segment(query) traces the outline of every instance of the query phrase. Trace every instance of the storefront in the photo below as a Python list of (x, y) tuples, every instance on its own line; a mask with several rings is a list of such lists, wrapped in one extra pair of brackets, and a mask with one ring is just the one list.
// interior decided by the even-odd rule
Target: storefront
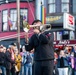
[(76, 40), (64, 40), (62, 41), (54, 41), (54, 46), (55, 50), (61, 51), (59, 50), (65, 50), (66, 47), (69, 53), (72, 49), (75, 44), (76, 46)]

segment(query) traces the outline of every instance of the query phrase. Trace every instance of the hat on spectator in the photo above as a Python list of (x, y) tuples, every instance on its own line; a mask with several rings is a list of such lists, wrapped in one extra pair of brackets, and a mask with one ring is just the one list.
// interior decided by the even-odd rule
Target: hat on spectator
[(12, 46), (17, 46), (16, 43), (11, 43)]

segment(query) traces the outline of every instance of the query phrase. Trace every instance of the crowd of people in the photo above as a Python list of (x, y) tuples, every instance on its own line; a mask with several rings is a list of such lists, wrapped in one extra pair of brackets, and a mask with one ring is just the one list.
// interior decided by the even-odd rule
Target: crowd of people
[[(34, 59), (33, 61), (34, 55), (34, 50), (29, 51), (31, 52), (26, 51), (25, 46), (22, 46), (21, 51), (19, 52), (15, 43), (12, 43), (11, 46), (10, 44), (8, 48), (4, 47), (6, 46), (0, 45), (0, 74), (3, 75), (34, 75), (33, 72), (34, 66), (33, 68), (34, 63)], [(55, 50), (54, 55), (54, 64), (53, 75), (76, 75), (76, 44), (69, 53), (67, 49), (66, 51), (66, 47), (64, 50), (60, 50), (59, 55)]]
[(76, 75), (76, 45), (74, 45), (73, 47), (72, 45), (70, 52), (69, 49), (67, 49), (66, 45), (65, 47), (62, 51), (61, 49), (59, 53), (55, 52), (55, 60), (54, 58), (55, 65), (57, 70), (56, 75)]
[(12, 43), (11, 46), (10, 44), (8, 48), (4, 47), (6, 46), (1, 45), (0, 48), (0, 75), (32, 75), (32, 71), (33, 57), (33, 51), (30, 52), (26, 51), (24, 46), (22, 47), (20, 53), (17, 47), (16, 43)]

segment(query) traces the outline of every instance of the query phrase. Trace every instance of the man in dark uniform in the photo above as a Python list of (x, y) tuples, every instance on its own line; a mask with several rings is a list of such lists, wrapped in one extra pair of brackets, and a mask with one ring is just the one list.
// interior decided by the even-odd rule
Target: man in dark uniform
[[(33, 26), (34, 24), (39, 26), (34, 28), (34, 33), (29, 40), (28, 42), (28, 37), (25, 36), (26, 42), (25, 47), (27, 51), (32, 51), (30, 50), (34, 49), (34, 62), (35, 60), (34, 67), (34, 75), (53, 75), (54, 61), (54, 49), (53, 45), (54, 37), (53, 33), (50, 31), (40, 32), (40, 26), (38, 25), (41, 25), (41, 21), (40, 20), (36, 20), (33, 22)], [(28, 33), (27, 34), (28, 36)]]

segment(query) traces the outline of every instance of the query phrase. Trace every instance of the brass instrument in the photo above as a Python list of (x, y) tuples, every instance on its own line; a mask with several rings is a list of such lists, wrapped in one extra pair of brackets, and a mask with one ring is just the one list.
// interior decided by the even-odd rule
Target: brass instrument
[(51, 25), (49, 24), (45, 24), (37, 25), (39, 24), (33, 25), (29, 25), (27, 22), (26, 24), (23, 28), (25, 32), (27, 32), (31, 29), (30, 28), (40, 27), (40, 31), (42, 32), (43, 31), (47, 31), (51, 30)]

